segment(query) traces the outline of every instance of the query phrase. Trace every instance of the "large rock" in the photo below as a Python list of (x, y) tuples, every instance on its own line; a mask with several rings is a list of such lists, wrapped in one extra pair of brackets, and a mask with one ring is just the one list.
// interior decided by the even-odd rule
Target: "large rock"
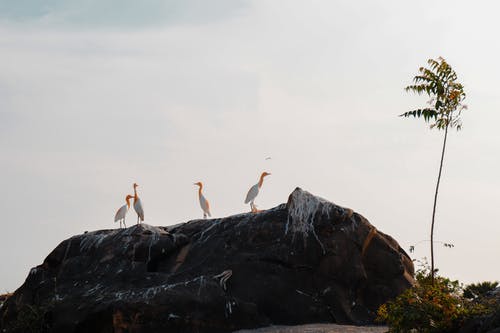
[(28, 332), (28, 325), (39, 327), (38, 331), (63, 332), (225, 332), (274, 324), (287, 325), (321, 322), (344, 324), (372, 324), (377, 307), (402, 292), (413, 283), (413, 263), (394, 239), (379, 231), (362, 216), (297, 188), (290, 196), (287, 203), (266, 211), (237, 215), (219, 219), (197, 220), (169, 227), (155, 227), (144, 224), (120, 230), (102, 230), (78, 235), (64, 241), (52, 251), (42, 264), (32, 269), (24, 284), (6, 302), (0, 310), (0, 327), (15, 332)]

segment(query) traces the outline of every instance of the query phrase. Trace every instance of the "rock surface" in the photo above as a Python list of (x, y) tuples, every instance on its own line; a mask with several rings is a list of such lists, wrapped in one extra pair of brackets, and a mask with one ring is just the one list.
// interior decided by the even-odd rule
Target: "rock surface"
[(8, 294), (4, 294), (0, 295), (0, 308), (1, 308), (4, 302), (11, 296), (13, 295), (10, 293), (6, 293)]
[(263, 328), (248, 330), (241, 330), (233, 333), (384, 333), (388, 332), (388, 326), (354, 326), (348, 325), (326, 324), (305, 324), (307, 325), (287, 326), (272, 326)]
[(75, 236), (59, 244), (41, 264), (31, 270), (25, 282), (0, 309), (0, 328), (9, 331), (26, 333), (28, 324), (49, 332), (228, 332), (271, 325), (294, 325), (310, 323), (370, 324), (379, 305), (401, 293), (413, 283), (413, 263), (393, 238), (379, 231), (360, 215), (297, 188), (290, 196), (288, 202), (272, 209), (254, 214), (241, 214), (219, 219), (197, 220), (169, 227), (155, 227), (144, 224), (120, 230), (102, 230)]

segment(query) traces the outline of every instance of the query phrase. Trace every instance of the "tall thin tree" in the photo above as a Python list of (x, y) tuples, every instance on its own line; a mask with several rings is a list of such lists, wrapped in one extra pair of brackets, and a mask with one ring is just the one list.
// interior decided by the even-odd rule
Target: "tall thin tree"
[(408, 117), (423, 118), (425, 122), (430, 123), (430, 128), (436, 128), (444, 131), (439, 171), (435, 189), (430, 236), (431, 254), (431, 269), (432, 283), (434, 283), (435, 266), (434, 263), (434, 229), (437, 200), (442, 172), (448, 133), (449, 128), (460, 130), (462, 126), (461, 117), (461, 112), (467, 108), (462, 103), (466, 96), (463, 85), (457, 81), (457, 75), (450, 65), (441, 56), (437, 60), (431, 59), (428, 60), (428, 67), (419, 67), (419, 74), (414, 77), (414, 84), (406, 87), (405, 91), (420, 94), (425, 94), (429, 96), (429, 107), (405, 112), (399, 116)]

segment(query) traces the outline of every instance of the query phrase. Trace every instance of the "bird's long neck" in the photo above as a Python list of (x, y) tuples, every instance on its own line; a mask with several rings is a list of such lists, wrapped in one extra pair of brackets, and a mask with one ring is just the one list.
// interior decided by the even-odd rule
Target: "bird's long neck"
[(138, 198), (136, 187), (134, 187), (134, 202), (136, 202)]
[(258, 187), (261, 188), (263, 184), (264, 179), (264, 175), (262, 175), (261, 174), (260, 179), (258, 183)]
[(126, 201), (127, 207), (130, 208), (130, 198), (128, 197), (127, 196)]
[(202, 187), (200, 184), (198, 192), (200, 198), (201, 196), (202, 198)]

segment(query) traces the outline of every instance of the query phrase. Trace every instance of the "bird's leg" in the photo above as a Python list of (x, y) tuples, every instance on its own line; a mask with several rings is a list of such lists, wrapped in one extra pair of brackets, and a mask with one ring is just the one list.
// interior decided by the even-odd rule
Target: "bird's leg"
[(137, 224), (139, 224), (139, 220), (140, 218), (138, 214), (137, 219)]
[(207, 217), (207, 215), (204, 211), (203, 218), (206, 219)]
[(126, 228), (125, 220), (124, 218), (123, 223), (124, 228)]
[(257, 213), (261, 211), (262, 210), (259, 210), (257, 205), (253, 202), (252, 203), (252, 211), (253, 213)]

